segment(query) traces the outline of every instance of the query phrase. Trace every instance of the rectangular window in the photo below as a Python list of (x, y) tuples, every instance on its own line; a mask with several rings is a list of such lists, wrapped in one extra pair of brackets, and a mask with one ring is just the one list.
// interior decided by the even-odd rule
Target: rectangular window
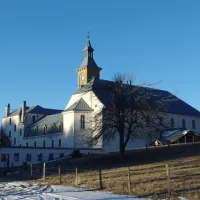
[(14, 132), (16, 132), (16, 125), (14, 125)]
[(65, 157), (64, 156), (64, 153), (60, 153), (59, 156), (61, 158)]
[(14, 153), (14, 161), (19, 161), (19, 153)]
[(41, 153), (39, 154), (38, 155), (38, 161), (42, 161), (43, 159), (43, 154)]
[(53, 160), (54, 159), (54, 155), (55, 154), (51, 153), (49, 155), (49, 160)]
[(22, 136), (22, 129), (20, 129), (20, 136)]
[(6, 162), (6, 156), (7, 158), (6, 154), (1, 154), (1, 162)]
[(29, 153), (27, 153), (26, 157), (26, 161), (31, 161), (31, 154)]

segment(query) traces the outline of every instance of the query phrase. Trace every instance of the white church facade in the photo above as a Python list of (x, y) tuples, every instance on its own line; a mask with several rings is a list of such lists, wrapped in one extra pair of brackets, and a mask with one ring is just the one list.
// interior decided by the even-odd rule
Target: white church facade
[[(108, 81), (100, 79), (100, 72), (101, 70), (96, 63), (93, 57), (93, 53), (94, 49), (92, 47), (89, 38), (84, 49), (84, 59), (81, 65), (77, 70), (78, 80), (78, 88), (71, 97), (64, 110), (49, 109), (38, 106), (40, 105), (30, 107), (26, 105), (26, 101), (23, 101), (21, 107), (13, 112), (10, 112), (10, 104), (6, 105), (5, 110), (5, 116), (2, 120), (2, 133), (8, 136), (11, 142), (11, 147), (27, 149), (33, 149), (37, 152), (49, 149), (49, 152), (58, 151), (60, 152), (69, 149), (68, 153), (74, 149), (79, 149), (86, 152), (104, 152), (119, 151), (119, 143), (117, 139), (113, 140), (110, 144), (104, 144), (104, 141), (99, 141), (97, 145), (92, 147), (88, 145), (85, 135), (91, 120), (95, 113), (99, 111), (103, 106), (107, 98), (102, 86), (108, 82)], [(200, 133), (200, 112), (180, 99), (177, 101), (171, 103), (171, 104), (165, 120), (169, 122), (171, 128), (182, 128), (191, 130), (197, 133)], [(143, 147), (150, 143), (155, 136), (143, 135), (141, 134), (137, 136), (135, 140), (128, 143), (127, 149)], [(168, 91), (158, 90), (165, 95), (171, 94)]]

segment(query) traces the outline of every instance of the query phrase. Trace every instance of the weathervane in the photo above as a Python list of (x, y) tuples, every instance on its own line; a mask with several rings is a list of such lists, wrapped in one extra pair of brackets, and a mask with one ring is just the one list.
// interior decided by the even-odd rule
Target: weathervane
[(89, 41), (90, 39), (90, 32), (88, 30), (88, 36), (87, 37)]

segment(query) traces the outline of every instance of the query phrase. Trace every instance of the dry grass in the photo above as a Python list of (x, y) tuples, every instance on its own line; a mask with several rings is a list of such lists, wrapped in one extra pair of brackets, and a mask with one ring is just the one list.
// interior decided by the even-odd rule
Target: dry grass
[[(174, 200), (181, 196), (187, 197), (190, 200), (200, 200), (200, 156), (198, 153), (200, 149), (200, 145), (196, 145), (193, 147), (189, 147), (171, 148), (153, 149), (148, 151), (136, 152), (128, 152), (126, 162), (122, 164), (118, 154), (110, 154), (71, 160), (67, 159), (61, 162), (45, 164), (47, 168), (46, 173), (45, 184), (59, 184), (58, 169), (57, 171), (59, 165), (61, 168), (62, 185), (76, 186), (75, 167), (78, 167), (78, 186), (84, 187), (90, 189), (95, 190), (99, 189), (99, 168), (102, 168), (102, 173), (103, 191), (109, 191), (120, 194), (129, 194), (128, 189), (128, 166), (129, 166), (131, 178), (131, 194), (140, 197), (145, 197), (155, 199), (169, 199)], [(45, 183), (42, 179), (42, 166), (37, 165), (33, 167), (34, 182)], [(166, 164), (169, 164), (169, 166), (171, 181), (170, 179), (171, 196), (168, 195), (168, 185), (166, 171)], [(36, 175), (35, 168), (39, 169)], [(31, 178), (28, 175), (24, 180)]]
[[(160, 199), (164, 198), (173, 199), (178, 199), (179, 196), (183, 196), (187, 197), (192, 200), (200, 200), (200, 156), (191, 156), (188, 157), (173, 159), (167, 161), (155, 162), (147, 164), (142, 164), (134, 166), (130, 166), (131, 182), (131, 194), (135, 195), (139, 197), (150, 197), (154, 199)], [(117, 168), (106, 169), (102, 170), (102, 174), (103, 190), (112, 192), (120, 194), (128, 194), (128, 167), (115, 167)], [(99, 170), (82, 170), (78, 169), (78, 186), (85, 187), (91, 189), (99, 189)], [(75, 186), (75, 170), (71, 171), (66, 170), (62, 169), (62, 185), (71, 185)], [(166, 173), (166, 163), (170, 164), (169, 165), (171, 181), (170, 182), (171, 192), (171, 196), (169, 197), (167, 192), (168, 190), (168, 185)], [(58, 184), (59, 179), (57, 174), (47, 176), (45, 182), (52, 184)], [(38, 181), (42, 181), (42, 179), (38, 179)]]

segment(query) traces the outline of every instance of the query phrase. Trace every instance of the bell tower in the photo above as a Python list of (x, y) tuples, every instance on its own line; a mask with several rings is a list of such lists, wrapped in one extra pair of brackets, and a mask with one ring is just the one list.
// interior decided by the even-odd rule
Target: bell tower
[(82, 63), (80, 67), (76, 69), (78, 77), (78, 89), (82, 87), (84, 85), (88, 83), (92, 77), (94, 77), (98, 79), (100, 78), (100, 74), (101, 68), (99, 68), (94, 60), (93, 55), (94, 50), (91, 45), (89, 34), (88, 35), (88, 39), (86, 45), (87, 46), (83, 49), (84, 53), (84, 58)]

